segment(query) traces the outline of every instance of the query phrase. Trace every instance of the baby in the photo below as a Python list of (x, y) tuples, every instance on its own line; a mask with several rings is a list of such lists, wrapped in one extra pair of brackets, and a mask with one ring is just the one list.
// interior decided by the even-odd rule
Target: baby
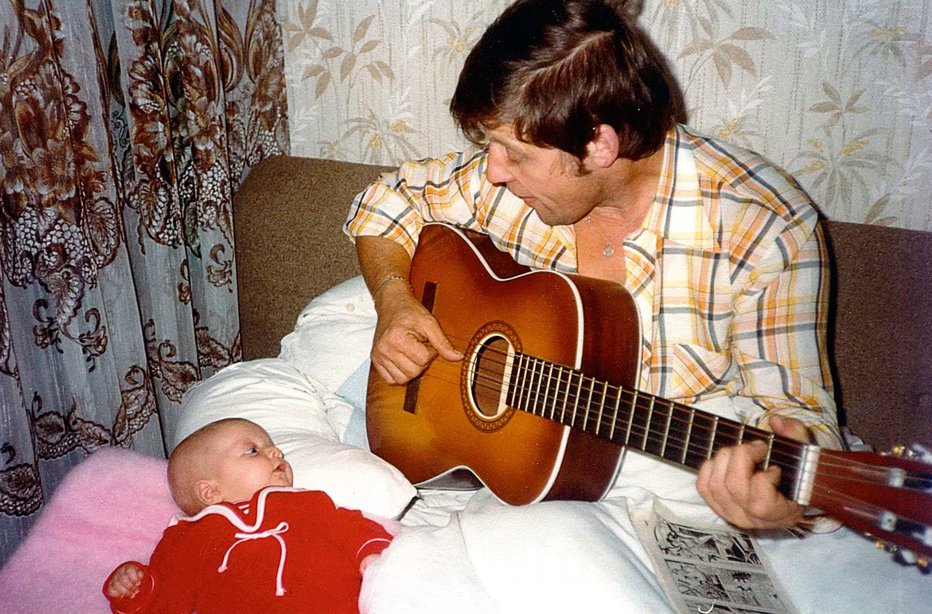
[(292, 468), (259, 425), (244, 419), (226, 419), (209, 424), (184, 439), (172, 453), (168, 466), (169, 485), (174, 499), (185, 515), (174, 518), (154, 551), (148, 566), (133, 561), (120, 565), (105, 582), (104, 591), (114, 612), (166, 611), (179, 612), (358, 612), (358, 599), (363, 570), (389, 544), (391, 537), (378, 523), (364, 518), (360, 512), (336, 507), (324, 492), (293, 489)]

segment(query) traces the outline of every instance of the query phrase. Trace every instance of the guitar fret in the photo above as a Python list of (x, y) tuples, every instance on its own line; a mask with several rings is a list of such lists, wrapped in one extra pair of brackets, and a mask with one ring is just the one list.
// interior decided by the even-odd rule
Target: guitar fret
[(561, 364), (556, 366), (558, 371), (554, 393), (554, 401), (552, 408), (550, 419), (556, 421), (557, 421), (557, 405), (560, 404), (561, 393), (563, 396), (563, 403), (565, 403), (566, 393), (565, 389), (563, 387), (563, 380), (564, 368)]
[(641, 450), (647, 451), (648, 438), (650, 433), (650, 426), (653, 416), (653, 412), (655, 400), (655, 397), (651, 396), (649, 404), (648, 411), (645, 423), (644, 432), (643, 438), (641, 446)]
[(592, 407), (592, 403), (594, 392), (595, 387), (594, 386), (595, 381), (596, 380), (592, 379), (588, 387), (588, 394), (587, 399), (583, 408), (584, 414), (583, 419), (583, 423), (581, 429), (585, 431), (587, 426), (589, 417), (590, 409)]
[(695, 414), (695, 410), (691, 409), (687, 410), (689, 414), (689, 418), (686, 431), (682, 453), (680, 460), (680, 463), (685, 465), (687, 455), (690, 445)]
[(601, 403), (599, 404), (599, 408), (598, 419), (595, 430), (595, 435), (599, 436), (599, 431), (602, 424), (604, 407), (607, 394), (608, 387), (608, 383), (609, 382), (605, 381), (603, 387)]
[(568, 424), (571, 426), (575, 425), (576, 418), (579, 406), (580, 397), (582, 392), (582, 384), (584, 377), (580, 372), (580, 377), (577, 389), (577, 393), (574, 400), (572, 411), (572, 416)]
[[(544, 368), (548, 374), (544, 375), (542, 372), (543, 392), (543, 398), (541, 404), (541, 411), (540, 416), (547, 417), (547, 410), (549, 405), (550, 389), (550, 385), (552, 381), (553, 363), (545, 363)], [(552, 412), (549, 417), (552, 418)]]
[(706, 456), (707, 459), (710, 459), (713, 453), (719, 420), (719, 418), (716, 414), (713, 418), (713, 424), (711, 430), (711, 435), (709, 439), (707, 451)]
[(659, 456), (664, 459), (669, 435), (669, 431), (673, 413), (673, 406), (668, 404), (668, 411), (666, 423), (664, 429), (664, 433)]
[(629, 406), (629, 416), (624, 442), (625, 446), (629, 445), (630, 437), (633, 425), (634, 417), (634, 412), (639, 392), (635, 389), (632, 393), (632, 398), (631, 402)]
[(536, 359), (536, 370), (537, 378), (535, 386), (535, 398), (534, 403), (536, 415), (545, 417), (545, 405), (542, 399), (546, 396), (545, 381), (545, 373), (546, 363), (539, 359)]
[(572, 393), (572, 384), (573, 372), (571, 369), (568, 373), (565, 392), (562, 405), (561, 405), (559, 422), (565, 424), (565, 420), (566, 410), (570, 397)]
[(763, 462), (763, 469), (769, 468), (771, 459), (771, 454), (773, 449), (774, 437), (774, 433), (770, 433), (768, 439), (768, 447), (767, 451), (766, 456)]
[(740, 423), (739, 433), (738, 434), (736, 443), (739, 445), (743, 442), (745, 430), (746, 425), (744, 423)]
[(617, 423), (618, 413), (623, 389), (620, 385), (617, 389), (617, 393), (615, 397), (615, 401), (613, 415), (611, 422), (611, 427), (609, 437), (610, 440), (614, 441), (615, 431)]

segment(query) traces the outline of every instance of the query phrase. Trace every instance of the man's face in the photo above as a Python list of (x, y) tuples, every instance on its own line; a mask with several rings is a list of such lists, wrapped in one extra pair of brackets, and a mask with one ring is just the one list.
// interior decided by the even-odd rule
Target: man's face
[(511, 125), (507, 124), (487, 131), (486, 135), (489, 141), (487, 175), (491, 182), (504, 186), (537, 212), (542, 221), (550, 225), (566, 225), (574, 223), (586, 215), (598, 202), (596, 187), (592, 175), (579, 175), (577, 159), (557, 149), (539, 147), (522, 141), (517, 138)]

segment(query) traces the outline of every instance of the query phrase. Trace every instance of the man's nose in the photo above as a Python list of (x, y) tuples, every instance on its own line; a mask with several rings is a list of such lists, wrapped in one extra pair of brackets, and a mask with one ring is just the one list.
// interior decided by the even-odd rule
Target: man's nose
[(490, 181), (495, 184), (505, 184), (514, 180), (514, 176), (509, 169), (510, 162), (508, 159), (503, 147), (497, 144), (490, 144), (488, 149), (487, 166), (487, 176)]

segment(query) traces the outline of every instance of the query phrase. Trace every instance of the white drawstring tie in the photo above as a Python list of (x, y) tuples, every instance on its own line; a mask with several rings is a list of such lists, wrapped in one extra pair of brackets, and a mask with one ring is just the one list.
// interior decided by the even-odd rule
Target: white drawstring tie
[(286, 559), (286, 554), (287, 550), (286, 545), (281, 535), (289, 530), (289, 526), (287, 522), (281, 522), (274, 528), (259, 532), (239, 532), (234, 535), (237, 539), (228, 549), (218, 570), (221, 573), (228, 569), (228, 560), (234, 548), (240, 544), (249, 541), (268, 538), (274, 538), (279, 543), (281, 552), (279, 565), (276, 578), (276, 596), (282, 596), (286, 593), (283, 584), (283, 571)]

